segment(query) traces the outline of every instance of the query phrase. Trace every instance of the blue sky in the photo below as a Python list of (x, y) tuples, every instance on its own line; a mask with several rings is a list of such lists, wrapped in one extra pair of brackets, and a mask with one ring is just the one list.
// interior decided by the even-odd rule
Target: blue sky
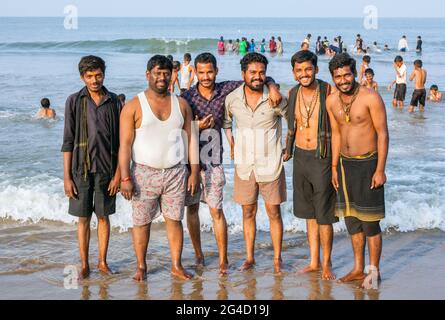
[(80, 17), (85, 16), (154, 17), (363, 17), (363, 11), (366, 6), (373, 5), (378, 9), (379, 17), (445, 17), (445, 2), (441, 0), (397, 0), (393, 1), (387, 0), (295, 0), (224, 0), (220, 1), (216, 0), (107, 0), (16, 0), (10, 1), (2, 0), (0, 4), (0, 16), (62, 16), (65, 5), (73, 4), (78, 8)]

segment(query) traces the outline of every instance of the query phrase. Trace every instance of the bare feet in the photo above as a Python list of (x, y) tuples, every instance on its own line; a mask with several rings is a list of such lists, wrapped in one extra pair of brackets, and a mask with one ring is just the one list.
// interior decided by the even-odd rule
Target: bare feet
[(363, 280), (366, 276), (367, 275), (362, 272), (364, 271), (359, 271), (353, 270), (345, 276), (339, 279), (337, 282), (342, 283), (350, 282), (358, 280)]
[(133, 280), (140, 282), (146, 280), (147, 274), (146, 268), (140, 268), (138, 267), (135, 274), (134, 273)]
[(273, 264), (274, 266), (274, 272), (278, 274), (281, 274), (282, 264), (282, 259), (280, 258), (274, 258)]
[(221, 262), (219, 266), (220, 268), (220, 275), (223, 276), (224, 276), (228, 274), (228, 263), (226, 262), (222, 263)]
[(90, 273), (89, 265), (85, 265), (87, 266), (82, 266), (81, 271), (79, 275), (79, 280), (81, 280), (85, 279), (89, 277)]
[(367, 289), (365, 290), (373, 289), (377, 290), (378, 289), (381, 282), (381, 276), (379, 271), (377, 270), (379, 269), (374, 269), (376, 270), (371, 270), (365, 278), (360, 286), (361, 289)]
[(250, 260), (246, 260), (242, 265), (239, 270), (240, 271), (242, 272), (250, 269), (255, 265), (255, 260), (249, 261)]
[(115, 273), (108, 267), (108, 266), (106, 262), (99, 262), (98, 266), (97, 266), (100, 272), (101, 273), (105, 275), (111, 275)]
[(334, 273), (332, 272), (331, 267), (329, 264), (328, 266), (322, 267), (322, 277), (321, 275), (322, 280), (332, 280), (336, 279), (336, 277)]
[(205, 262), (204, 257), (203, 255), (199, 256), (196, 256), (195, 261), (196, 266), (204, 267), (205, 266)]
[(299, 274), (303, 274), (307, 273), (316, 272), (320, 270), (320, 266), (318, 265), (312, 266), (314, 265), (310, 265), (302, 269), (297, 272)]
[(171, 272), (172, 275), (177, 277), (181, 279), (182, 280), (189, 280), (193, 278), (193, 275), (189, 273), (182, 267), (177, 267), (179, 268), (172, 267)]

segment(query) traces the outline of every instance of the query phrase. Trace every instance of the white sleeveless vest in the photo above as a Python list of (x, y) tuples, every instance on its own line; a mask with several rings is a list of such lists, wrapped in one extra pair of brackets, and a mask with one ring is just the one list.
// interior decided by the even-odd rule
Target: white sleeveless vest
[(163, 121), (156, 117), (151, 108), (144, 92), (140, 92), (138, 96), (142, 112), (142, 117), (141, 126), (135, 130), (135, 137), (132, 150), (132, 160), (137, 163), (158, 169), (167, 169), (175, 166), (180, 163), (184, 163), (187, 158), (187, 150), (186, 146), (187, 136), (183, 128), (184, 122), (184, 118), (181, 112), (177, 96), (171, 95), (171, 110), (169, 118)]

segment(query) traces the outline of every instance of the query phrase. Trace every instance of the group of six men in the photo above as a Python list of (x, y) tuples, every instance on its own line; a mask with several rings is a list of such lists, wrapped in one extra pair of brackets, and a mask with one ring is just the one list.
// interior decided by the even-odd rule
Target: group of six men
[[(146, 75), (148, 87), (122, 107), (115, 96), (104, 87), (105, 63), (101, 58), (93, 56), (83, 57), (79, 64), (80, 75), (86, 87), (69, 97), (66, 104), (64, 137), (62, 149), (64, 153), (64, 188), (69, 200), (69, 214), (79, 217), (78, 236), (82, 268), (81, 277), (89, 276), (88, 250), (90, 234), (90, 219), (94, 210), (98, 218), (99, 271), (111, 274), (106, 261), (110, 228), (108, 216), (115, 212), (115, 196), (117, 192), (132, 203), (133, 241), (137, 262), (136, 281), (145, 280), (147, 271), (146, 258), (151, 223), (161, 212), (165, 220), (172, 261), (171, 274), (187, 280), (193, 276), (182, 267), (183, 230), (182, 221), (187, 206), (187, 224), (198, 264), (205, 265), (200, 238), (199, 203), (204, 201), (209, 208), (219, 254), (220, 274), (228, 274), (227, 242), (227, 223), (223, 210), (223, 190), (226, 182), (223, 164), (223, 128), (229, 142), (234, 168), (233, 200), (242, 206), (246, 259), (239, 270), (248, 270), (255, 265), (254, 250), (258, 194), (262, 195), (270, 224), (270, 231), (274, 254), (274, 272), (281, 273), (283, 228), (280, 205), (287, 200), (286, 176), (283, 163), (293, 158), (293, 204), (295, 217), (306, 219), (311, 262), (301, 273), (321, 270), (322, 279), (335, 280), (331, 260), (333, 225), (342, 216), (353, 241), (354, 269), (339, 281), (346, 282), (365, 279), (365, 245), (368, 240), (371, 265), (378, 274), (382, 245), (380, 222), (385, 212), (384, 198), (385, 166), (388, 149), (388, 133), (385, 106), (379, 94), (358, 84), (355, 60), (346, 53), (336, 55), (328, 64), (335, 88), (316, 77), (318, 71), (317, 56), (309, 51), (299, 51), (293, 55), (291, 62), (294, 77), (298, 84), (290, 90), (287, 99), (282, 97), (273, 79), (266, 76), (268, 60), (260, 53), (249, 53), (241, 59), (242, 81), (215, 82), (218, 71), (216, 58), (210, 53), (202, 53), (194, 59), (198, 84), (178, 96), (169, 93), (173, 63), (164, 56), (155, 55), (148, 61)], [(282, 147), (282, 117), (287, 121), (288, 130)]]

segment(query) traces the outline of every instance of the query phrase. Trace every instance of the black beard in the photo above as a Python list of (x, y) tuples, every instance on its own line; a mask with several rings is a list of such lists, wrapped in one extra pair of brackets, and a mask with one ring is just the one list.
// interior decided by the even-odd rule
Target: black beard
[(346, 92), (344, 92), (340, 90), (339, 90), (342, 94), (350, 96), (351, 95), (355, 92), (357, 85), (357, 83), (354, 78), (354, 82), (353, 80), (352, 86), (350, 90)]
[(246, 85), (250, 90), (258, 92), (262, 92), (263, 91), (263, 87), (264, 83), (263, 81), (260, 86), (258, 88), (253, 86), (250, 84), (246, 83)]

